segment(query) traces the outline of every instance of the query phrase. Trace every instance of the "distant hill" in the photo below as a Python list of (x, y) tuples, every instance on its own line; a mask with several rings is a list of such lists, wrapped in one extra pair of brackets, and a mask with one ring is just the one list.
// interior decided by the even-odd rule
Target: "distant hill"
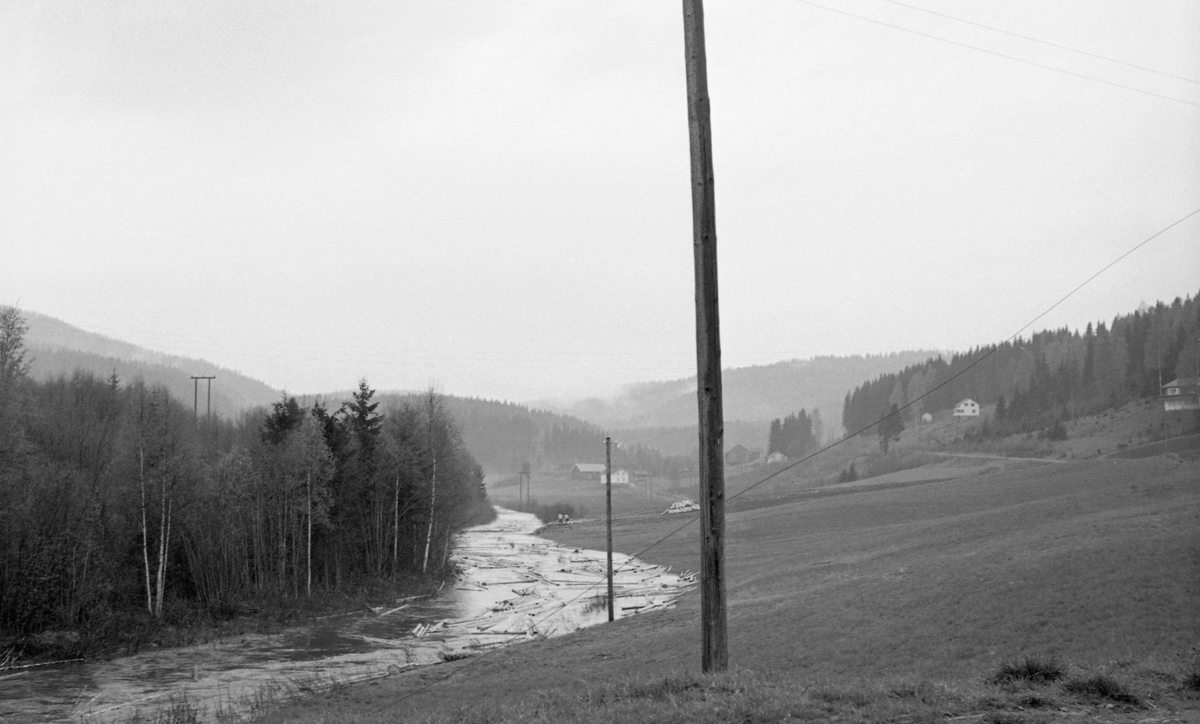
[[(565, 471), (578, 462), (603, 463), (605, 431), (585, 420), (512, 402), (444, 395), (445, 405), (461, 429), (465, 446), (487, 473), (498, 474), (517, 473), (527, 463), (534, 472)], [(613, 465), (664, 475), (671, 469), (694, 465), (694, 461), (671, 459), (649, 442), (616, 438), (622, 445), (613, 451)], [(386, 413), (388, 406), (406, 403), (419, 404), (420, 393), (383, 392), (374, 399), (381, 403), (379, 412)], [(332, 395), (320, 395), (332, 409), (349, 397), (348, 393), (345, 398)]]
[[(840, 430), (842, 408), (846, 394), (863, 381), (938, 357), (939, 351), (913, 350), (882, 355), (827, 356), (724, 370), (722, 383), (727, 448), (738, 443), (752, 449), (764, 447), (770, 420), (784, 417), (801, 409), (819, 409), (826, 430)], [(669, 381), (640, 383), (628, 386), (614, 399), (593, 398), (564, 406), (545, 405), (550, 408), (612, 429), (629, 441), (653, 445), (664, 452), (678, 455), (696, 448), (697, 407), (695, 377)]]
[[(32, 378), (44, 380), (82, 370), (104, 378), (112, 374), (125, 381), (141, 378), (147, 383), (164, 385), (173, 397), (191, 405), (195, 389), (191, 375), (216, 375), (212, 385), (212, 405), (213, 413), (229, 419), (254, 406), (268, 405), (280, 398), (280, 392), (259, 381), (203, 360), (168, 355), (80, 329), (58, 319), (32, 311), (21, 310), (29, 326), (25, 341)], [(199, 406), (203, 409), (206, 403), (207, 383), (201, 381)]]

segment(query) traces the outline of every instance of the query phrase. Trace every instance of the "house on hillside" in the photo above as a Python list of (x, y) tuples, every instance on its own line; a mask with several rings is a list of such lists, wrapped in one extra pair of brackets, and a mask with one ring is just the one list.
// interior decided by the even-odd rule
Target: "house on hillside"
[(767, 464), (785, 463), (789, 461), (789, 458), (781, 452), (775, 451), (770, 454), (766, 459)]
[(734, 466), (748, 464), (757, 458), (756, 454), (742, 445), (739, 443), (725, 453), (724, 460), (726, 466)]
[(1172, 380), (1161, 387), (1159, 398), (1163, 404), (1164, 411), (1191, 410), (1200, 409), (1200, 377), (1188, 377)]
[(571, 478), (574, 480), (589, 480), (596, 479), (603, 480), (603, 476), (606, 468), (605, 464), (595, 463), (576, 463), (571, 470)]
[[(630, 475), (628, 471), (621, 469), (619, 470), (613, 470), (611, 484), (613, 485), (630, 485)], [(600, 476), (600, 481), (603, 485), (605, 481), (605, 476), (603, 471)]]
[(971, 399), (967, 398), (958, 403), (954, 409), (953, 414), (954, 417), (978, 417), (980, 413), (980, 408), (978, 403)]

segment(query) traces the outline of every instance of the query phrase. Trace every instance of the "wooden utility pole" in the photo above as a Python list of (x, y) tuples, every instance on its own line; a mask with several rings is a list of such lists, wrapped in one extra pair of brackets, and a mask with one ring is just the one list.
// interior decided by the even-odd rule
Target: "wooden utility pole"
[(206, 418), (211, 416), (211, 382), (216, 376), (191, 376), (194, 382), (194, 419), (198, 419), (198, 382), (202, 379), (207, 380), (207, 405)]
[(607, 598), (608, 620), (612, 622), (614, 618), (613, 561), (612, 519), (611, 482), (612, 477), (611, 462), (611, 437), (605, 437), (606, 455), (606, 509), (607, 531)]
[(529, 463), (524, 462), (520, 473), (519, 484), (519, 505), (526, 503), (532, 503), (531, 490), (530, 491), (531, 473)]
[(727, 621), (724, 573), (724, 533), (723, 420), (719, 330), (714, 183), (702, 0), (683, 0), (691, 175), (695, 285), (701, 515), (702, 670), (706, 673), (725, 671), (728, 667)]

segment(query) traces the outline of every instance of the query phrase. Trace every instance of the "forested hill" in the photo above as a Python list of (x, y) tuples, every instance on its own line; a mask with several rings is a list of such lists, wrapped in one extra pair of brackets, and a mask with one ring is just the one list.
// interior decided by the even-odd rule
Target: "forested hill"
[[(28, 327), (24, 337), (25, 359), (30, 362), (29, 377), (41, 383), (82, 372), (107, 380), (113, 373), (122, 384), (140, 380), (149, 388), (163, 387), (173, 399), (190, 408), (196, 388), (191, 375), (216, 375), (212, 385), (212, 411), (225, 420), (235, 420), (241, 413), (258, 407), (265, 411), (281, 400), (283, 393), (257, 380), (206, 361), (163, 354), (129, 343), (86, 331), (55, 318), (30, 311), (20, 311)], [(563, 468), (581, 461), (597, 461), (603, 456), (603, 431), (580, 419), (513, 403), (444, 395), (447, 407), (462, 429), (464, 444), (488, 472), (516, 472), (527, 462), (535, 469)], [(661, 456), (650, 450), (621, 452), (639, 457), (626, 461), (631, 466), (640, 461), (638, 468), (661, 467)], [(325, 394), (302, 396), (301, 400), (317, 398), (334, 401), (334, 408), (354, 393), (354, 389)], [(390, 393), (380, 398), (413, 399), (416, 393)], [(201, 409), (207, 402), (207, 383), (201, 382), (199, 392)]]
[[(603, 463), (605, 430), (578, 418), (510, 402), (446, 395), (444, 399), (447, 409), (461, 429), (464, 444), (486, 472), (501, 474), (519, 472), (526, 463), (533, 470), (564, 470), (579, 462)], [(665, 473), (670, 466), (684, 463), (645, 446), (631, 445), (614, 451), (614, 464), (655, 473)], [(382, 393), (379, 398), (385, 407), (412, 402), (421, 395), (413, 393)]]
[(938, 357), (878, 377), (855, 388), (843, 400), (843, 424), (849, 433), (873, 424), (895, 404), (904, 406), (966, 369), (971, 369), (907, 409), (905, 417), (951, 409), (966, 397), (985, 405), (999, 405), (992, 422), (1004, 433), (1029, 432), (1079, 416), (1097, 413), (1135, 398), (1157, 396), (1160, 382), (1195, 376), (1200, 355), (1200, 301), (1191, 295), (1168, 304), (1161, 302), (1095, 325), (1089, 323), (1084, 331), (1063, 329), (1035, 333), (1029, 338), (981, 348), (944, 358)]
[[(115, 373), (119, 380), (130, 381), (141, 378), (147, 386), (163, 386), (175, 400), (191, 405), (195, 391), (192, 375), (216, 376), (212, 383), (212, 410), (222, 418), (231, 419), (247, 409), (258, 406), (268, 406), (280, 399), (280, 392), (257, 380), (206, 361), (168, 355), (83, 330), (55, 318), (34, 312), (21, 311), (29, 327), (25, 338), (26, 358), (30, 363), (30, 377), (45, 382), (61, 375), (69, 376), (79, 370), (105, 379)], [(200, 406), (206, 405), (207, 383), (200, 384)]]
[[(775, 364), (726, 369), (722, 372), (725, 420), (762, 423), (762, 436), (765, 441), (767, 423), (802, 409), (820, 409), (828, 426), (839, 427), (844, 394), (864, 380), (922, 362), (940, 353), (928, 350), (915, 350), (880, 355), (828, 356), (779, 362)], [(616, 399), (591, 399), (563, 408), (562, 412), (616, 428), (694, 428), (696, 424), (696, 381), (691, 377), (670, 381), (640, 383), (628, 386)]]

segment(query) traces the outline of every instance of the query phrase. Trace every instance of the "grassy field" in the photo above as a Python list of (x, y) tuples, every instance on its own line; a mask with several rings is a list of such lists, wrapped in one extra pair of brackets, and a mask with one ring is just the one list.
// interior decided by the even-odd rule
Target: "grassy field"
[[(713, 678), (699, 675), (699, 593), (686, 595), (676, 608), (362, 685), (344, 687), (280, 708), (263, 722), (518, 721), (948, 721), (1027, 722), (1059, 721), (1200, 721), (1200, 465), (1162, 459), (1070, 461), (1008, 471), (982, 467), (956, 479), (869, 482), (771, 496), (770, 505), (730, 505), (727, 555), (731, 673)], [(641, 552), (687, 522), (686, 518), (634, 511), (632, 505), (614, 527), (618, 551)], [(642, 558), (680, 568), (698, 569), (697, 530), (693, 523), (643, 553)], [(605, 529), (600, 519), (547, 529), (547, 534), (572, 545), (602, 549)], [(997, 679), (1005, 663), (1053, 661), (1061, 675), (1051, 680)]]

